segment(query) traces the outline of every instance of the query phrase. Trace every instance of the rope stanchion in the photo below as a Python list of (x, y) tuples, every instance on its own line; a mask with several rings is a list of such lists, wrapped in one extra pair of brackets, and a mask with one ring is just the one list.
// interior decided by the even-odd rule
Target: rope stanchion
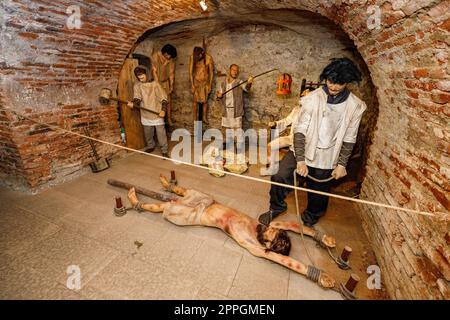
[[(275, 185), (286, 188), (317, 194), (361, 204), (369, 205), (387, 209), (390, 209), (412, 214), (416, 214), (435, 218), (439, 216), (443, 219), (450, 221), (450, 217), (447, 213), (441, 212), (436, 212), (434, 213), (404, 208), (386, 204), (365, 200), (347, 197), (335, 194), (310, 189), (276, 182), (248, 176), (244, 176), (239, 174), (217, 169), (214, 170), (225, 175), (234, 176), (243, 179), (254, 181), (271, 185)], [(116, 144), (79, 133), (62, 128), (58, 126), (45, 123), (32, 119), (31, 118), (20, 114), (9, 108), (2, 107), (2, 109), (7, 110), (11, 112), (21, 119), (25, 119), (47, 127), (53, 130), (62, 132), (73, 135), (120, 149), (164, 160), (168, 160), (166, 157), (161, 156), (154, 154), (150, 154), (143, 151)], [(176, 163), (209, 171), (211, 169), (198, 164), (192, 163), (170, 158), (169, 160)]]

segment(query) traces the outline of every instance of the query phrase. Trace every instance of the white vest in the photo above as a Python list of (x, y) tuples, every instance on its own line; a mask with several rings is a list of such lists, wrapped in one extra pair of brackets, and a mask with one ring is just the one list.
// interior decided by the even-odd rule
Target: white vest
[[(312, 162), (315, 156), (319, 138), (319, 131), (322, 119), (327, 107), (327, 95), (322, 88), (319, 88), (302, 98), (300, 102), (301, 106), (300, 115), (294, 129), (294, 133), (302, 133), (306, 136), (305, 158)], [(365, 103), (351, 92), (343, 107), (345, 108), (342, 120), (336, 134), (336, 143), (333, 152), (333, 167), (337, 166), (339, 155), (343, 142), (355, 143), (356, 141), (359, 125), (363, 114), (367, 107)]]

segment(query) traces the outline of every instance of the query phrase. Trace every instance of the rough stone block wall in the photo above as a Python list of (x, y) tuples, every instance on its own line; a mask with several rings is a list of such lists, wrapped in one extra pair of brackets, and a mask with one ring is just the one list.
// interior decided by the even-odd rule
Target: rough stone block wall
[[(262, 1), (258, 0), (210, 2), (210, 12), (203, 15), (194, 1), (115, 0), (106, 2), (96, 1), (5, 0), (0, 3), (1, 45), (0, 69), (3, 104), (7, 107), (72, 128), (87, 116), (86, 122), (96, 122), (89, 115), (105, 116), (94, 133), (115, 143), (119, 138), (114, 107), (100, 108), (95, 101), (99, 88), (106, 86), (115, 88), (119, 71), (124, 58), (139, 37), (147, 30), (169, 23), (190, 19), (218, 16), (225, 17), (272, 9), (296, 9), (317, 12), (331, 19), (350, 36), (366, 62), (377, 90), (379, 105), (379, 115), (373, 143), (371, 147), (362, 197), (366, 199), (423, 210), (449, 212), (450, 207), (449, 194), (449, 67), (448, 62), (450, 23), (450, 0), (389, 1), (381, 0), (308, 0)], [(364, 206), (361, 210), (361, 217), (380, 264), (385, 285), (393, 298), (449, 299), (450, 265), (450, 245), (449, 223), (435, 219)], [(0, 129), (2, 133), (1, 156), (11, 163), (0, 167), (4, 173), (11, 168), (21, 168), (13, 174), (24, 176), (30, 186), (45, 183), (57, 177), (65, 165), (82, 160), (64, 148), (65, 137), (58, 138), (51, 133), (10, 116), (5, 117), (1, 112)], [(83, 26), (80, 30), (68, 30), (65, 25), (67, 17), (66, 10), (70, 4), (81, 7)], [(372, 20), (374, 4), (381, 14), (379, 28), (369, 28), (368, 21)], [(67, 120), (63, 114), (81, 116)], [(56, 147), (52, 140), (57, 140), (60, 146)], [(54, 151), (52, 158), (46, 155)]]
[[(234, 63), (240, 65), (240, 77), (245, 80), (250, 76), (275, 68), (280, 69), (257, 79), (249, 94), (245, 95), (245, 105), (244, 128), (266, 127), (269, 121), (281, 119), (289, 114), (294, 106), (298, 105), (301, 81), (304, 77), (309, 81), (317, 82), (323, 67), (329, 63), (331, 58), (347, 56), (358, 63), (364, 74), (364, 81), (358, 86), (353, 84), (351, 90), (367, 102), (369, 111), (365, 113), (360, 133), (361, 136), (366, 136), (376, 123), (378, 104), (372, 99), (374, 92), (369, 73), (362, 58), (352, 51), (353, 44), (339, 28), (323, 19), (329, 25), (322, 25), (319, 16), (311, 14), (309, 19), (299, 16), (298, 29), (252, 23), (228, 28), (226, 22), (215, 22), (215, 29), (222, 30), (217, 33), (200, 23), (191, 22), (175, 24), (150, 35), (136, 47), (135, 52), (150, 57), (152, 52), (159, 50), (166, 42), (176, 46), (178, 54), (175, 73), (176, 81), (173, 97), (175, 127), (193, 128), (192, 103), (188, 66), (193, 47), (202, 45), (202, 40), (205, 35), (208, 54), (212, 56), (215, 68), (212, 92), (209, 101), (209, 127), (220, 128), (222, 115), (220, 105), (213, 100), (218, 86), (225, 79), (230, 64)], [(288, 73), (293, 77), (292, 94), (288, 96), (280, 96), (276, 94), (278, 76), (282, 73)], [(291, 12), (279, 11), (276, 19), (281, 20), (285, 17), (295, 18)], [(180, 38), (178, 30), (187, 28), (190, 30), (190, 34)], [(264, 22), (272, 22), (266, 16)], [(217, 28), (217, 23), (221, 23), (221, 28)], [(340, 38), (335, 35), (341, 33)]]

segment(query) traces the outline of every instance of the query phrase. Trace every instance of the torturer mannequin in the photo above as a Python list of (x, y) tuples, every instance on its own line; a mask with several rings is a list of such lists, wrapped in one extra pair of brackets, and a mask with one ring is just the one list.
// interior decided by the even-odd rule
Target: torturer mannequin
[[(355, 64), (348, 58), (333, 59), (329, 65), (325, 67), (320, 77), (320, 81), (326, 81), (326, 85), (310, 93), (301, 99), (301, 110), (297, 121), (294, 125), (294, 151), (289, 151), (280, 163), (278, 172), (270, 178), (273, 182), (294, 185), (294, 171), (302, 177), (311, 176), (319, 180), (324, 180), (331, 176), (337, 180), (347, 175), (346, 167), (356, 141), (358, 130), (362, 116), (367, 107), (364, 102), (348, 90), (347, 84), (361, 81), (361, 73)], [(264, 224), (268, 224), (276, 217), (287, 210), (286, 197), (292, 190), (288, 188), (272, 185), (270, 192), (270, 206), (269, 211), (260, 215), (259, 221)], [(307, 207), (301, 217), (305, 225), (311, 227), (326, 213), (329, 197), (312, 193), (308, 193), (308, 200)], [(306, 179), (307, 188), (318, 191), (329, 192), (332, 182), (317, 182), (311, 179)]]

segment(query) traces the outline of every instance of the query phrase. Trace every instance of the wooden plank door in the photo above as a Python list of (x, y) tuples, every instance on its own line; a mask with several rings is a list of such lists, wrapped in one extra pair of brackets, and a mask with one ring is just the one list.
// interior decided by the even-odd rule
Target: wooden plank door
[[(126, 137), (126, 146), (135, 149), (141, 149), (145, 147), (145, 142), (142, 124), (140, 118), (140, 111), (136, 109), (132, 109), (121, 103), (120, 104), (122, 120)], [(134, 69), (138, 64), (138, 60), (136, 59), (127, 58), (125, 61), (119, 76), (118, 89), (118, 97), (122, 100), (129, 101), (133, 99), (133, 86), (136, 81), (138, 81), (134, 74)]]

